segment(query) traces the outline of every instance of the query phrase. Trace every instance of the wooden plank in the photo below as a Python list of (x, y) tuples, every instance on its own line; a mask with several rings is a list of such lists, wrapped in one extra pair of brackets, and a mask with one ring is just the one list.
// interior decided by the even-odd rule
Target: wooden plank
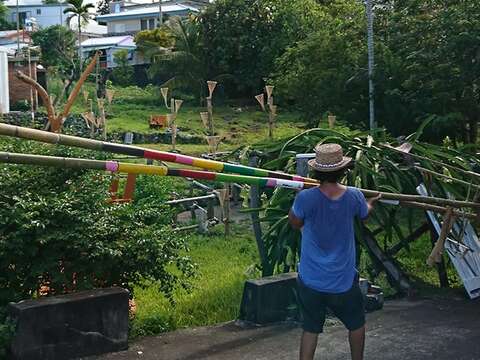
[[(472, 299), (480, 297), (480, 243), (477, 235), (470, 222), (466, 219), (458, 219), (453, 225), (453, 231), (447, 236), (445, 244), (445, 250), (460, 277), (469, 296)], [(441, 229), (440, 222), (436, 214), (431, 211), (426, 212), (435, 230), (436, 234), (441, 234)], [(429, 194), (424, 184), (417, 187), (417, 192), (424, 196)], [(454, 237), (452, 233), (456, 234), (457, 238), (461, 238), (461, 242), (457, 241)]]

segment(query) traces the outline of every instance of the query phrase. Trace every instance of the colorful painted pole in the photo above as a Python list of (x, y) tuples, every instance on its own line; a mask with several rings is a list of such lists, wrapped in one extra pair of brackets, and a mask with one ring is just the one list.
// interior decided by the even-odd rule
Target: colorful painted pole
[(0, 163), (6, 163), (45, 166), (65, 168), (76, 168), (108, 171), (114, 173), (119, 173), (140, 174), (166, 176), (185, 177), (201, 180), (207, 180), (219, 182), (240, 183), (265, 187), (279, 187), (295, 189), (300, 189), (317, 186), (317, 183), (307, 183), (299, 181), (249, 176), (219, 173), (195, 170), (179, 169), (172, 169), (165, 166), (158, 166), (112, 161), (107, 161), (73, 158), (57, 157), (38, 155), (0, 152)]
[(15, 126), (6, 124), (0, 124), (0, 135), (4, 135), (9, 136), (42, 142), (82, 148), (91, 150), (102, 151), (167, 162), (175, 163), (219, 172), (223, 172), (257, 177), (274, 178), (304, 182), (317, 183), (316, 180), (280, 172), (272, 171), (246, 166), (205, 159), (173, 153), (165, 152), (138, 147), (89, 139), (73, 136), (54, 133), (28, 128)]
[[(265, 187), (270, 187), (274, 188), (278, 187), (299, 190), (317, 186), (319, 184), (300, 181), (249, 176), (233, 174), (226, 174), (195, 170), (177, 169), (173, 169), (163, 166), (156, 166), (122, 162), (46, 156), (40, 155), (24, 154), (0, 152), (0, 163), (22, 164), (29, 165), (100, 170), (109, 171), (113, 173), (143, 174), (148, 175), (171, 176), (230, 183), (240, 183)], [(398, 200), (399, 205), (434, 211), (441, 213), (445, 213), (447, 208), (435, 205), (435, 204), (462, 208), (467, 207), (478, 209), (480, 204), (461, 201), (423, 196), (388, 193), (382, 193), (375, 191), (359, 189), (367, 196), (374, 196), (381, 194), (385, 199)], [(461, 211), (455, 210), (456, 216), (472, 219), (477, 219), (478, 215)]]

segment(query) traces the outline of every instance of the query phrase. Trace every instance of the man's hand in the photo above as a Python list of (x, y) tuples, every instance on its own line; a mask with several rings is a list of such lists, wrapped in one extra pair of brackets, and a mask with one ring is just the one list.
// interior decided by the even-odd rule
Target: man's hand
[(368, 214), (370, 214), (374, 207), (377, 201), (381, 199), (382, 195), (380, 194), (377, 195), (377, 196), (370, 198), (367, 201), (368, 210)]

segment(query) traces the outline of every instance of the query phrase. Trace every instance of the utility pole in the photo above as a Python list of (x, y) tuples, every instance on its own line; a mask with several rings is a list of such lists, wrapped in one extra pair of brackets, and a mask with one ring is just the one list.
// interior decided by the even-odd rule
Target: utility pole
[(20, 23), (19, 6), (19, 0), (16, 0), (16, 10), (17, 14), (16, 18), (17, 36), (17, 52), (19, 55), (20, 51), (20, 39), (19, 35), (20, 27)]
[(370, 130), (372, 130), (376, 127), (375, 118), (374, 95), (374, 84), (373, 80), (374, 68), (374, 51), (373, 28), (373, 17), (372, 0), (366, 0), (367, 26), (367, 32), (368, 54), (368, 67), (369, 89), (369, 118)]
[(163, 17), (162, 4), (162, 0), (159, 0), (159, 26), (157, 27), (161, 27), (163, 24)]

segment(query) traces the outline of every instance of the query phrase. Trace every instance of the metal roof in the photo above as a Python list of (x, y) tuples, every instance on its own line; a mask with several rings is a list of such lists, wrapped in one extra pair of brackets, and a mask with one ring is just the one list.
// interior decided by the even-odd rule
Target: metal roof
[[(96, 20), (105, 21), (126, 18), (136, 18), (144, 16), (158, 16), (159, 11), (158, 7), (150, 7), (139, 8), (132, 10), (127, 10), (116, 13), (114, 13), (103, 15), (96, 16)], [(162, 11), (164, 14), (180, 12), (191, 11), (196, 12), (200, 11), (197, 8), (185, 5), (179, 4), (175, 4), (171, 5), (162, 5)]]
[(85, 48), (103, 49), (113, 47), (119, 47), (135, 49), (136, 47), (133, 36), (128, 35), (124, 36), (115, 36), (98, 38), (94, 38), (88, 39), (82, 42), (82, 47)]

